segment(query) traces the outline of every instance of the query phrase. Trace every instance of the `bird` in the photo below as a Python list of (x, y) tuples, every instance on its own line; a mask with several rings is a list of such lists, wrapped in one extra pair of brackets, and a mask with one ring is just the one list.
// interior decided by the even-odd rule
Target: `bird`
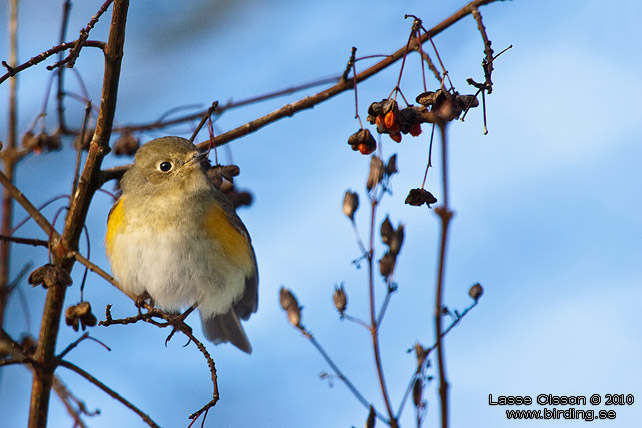
[(136, 152), (134, 163), (125, 173), (120, 182), (122, 193), (109, 212), (105, 242), (106, 251), (114, 276), (123, 292), (141, 299), (150, 298), (154, 306), (166, 311), (179, 311), (186, 307), (199, 309), (205, 337), (215, 344), (229, 342), (248, 354), (252, 353), (252, 347), (241, 323), (258, 310), (258, 271), (256, 257), (249, 233), (228, 198), (209, 181), (200, 163), (205, 158), (189, 140), (174, 136), (154, 139), (141, 146)]

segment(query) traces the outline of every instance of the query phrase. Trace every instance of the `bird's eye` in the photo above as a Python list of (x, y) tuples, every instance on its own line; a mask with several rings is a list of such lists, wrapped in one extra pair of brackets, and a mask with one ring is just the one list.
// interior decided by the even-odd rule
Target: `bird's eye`
[(163, 161), (158, 165), (158, 169), (163, 172), (167, 172), (171, 170), (172, 168), (172, 163), (171, 163), (167, 161)]

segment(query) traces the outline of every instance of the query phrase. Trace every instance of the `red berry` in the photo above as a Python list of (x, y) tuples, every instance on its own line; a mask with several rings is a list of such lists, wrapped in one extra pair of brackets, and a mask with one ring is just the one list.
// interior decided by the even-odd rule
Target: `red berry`
[(421, 134), (422, 130), (421, 129), (420, 123), (414, 123), (408, 132), (414, 137), (416, 137)]
[(401, 133), (392, 133), (388, 135), (390, 136), (390, 138), (394, 140), (394, 141), (398, 143), (401, 142), (402, 137)]

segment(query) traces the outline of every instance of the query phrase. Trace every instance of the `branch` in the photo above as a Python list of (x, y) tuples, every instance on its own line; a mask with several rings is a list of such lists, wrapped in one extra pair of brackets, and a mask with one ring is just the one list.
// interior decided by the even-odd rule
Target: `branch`
[(2, 171), (0, 171), (0, 182), (11, 196), (14, 199), (19, 203), (36, 222), (46, 234), (56, 239), (60, 237), (56, 231), (53, 228), (47, 219), (40, 212), (24, 195)]
[[(216, 137), (216, 147), (221, 146), (241, 137), (254, 132), (269, 124), (287, 116), (291, 116), (302, 110), (308, 109), (345, 91), (353, 88), (355, 84), (361, 82), (378, 73), (396, 62), (403, 57), (407, 45), (405, 45), (382, 60), (348, 80), (340, 80), (335, 85), (325, 90), (292, 103), (288, 104), (261, 117), (222, 134)], [(471, 13), (480, 6), (503, 0), (473, 0), (444, 20), (427, 31), (418, 38), (418, 43), (424, 43)], [(102, 183), (113, 179), (120, 178), (129, 167), (128, 165), (108, 169), (102, 172)], [(171, 124), (181, 123), (185, 121), (199, 119), (206, 111), (202, 111), (185, 117), (166, 122), (163, 126)], [(159, 123), (139, 126), (135, 129), (149, 129), (161, 127)], [(209, 140), (197, 144), (198, 150), (205, 150), (209, 145)], [(133, 130), (131, 127), (118, 128), (118, 131)], [(287, 93), (288, 89), (280, 92)], [(251, 100), (263, 99), (259, 97)], [(221, 108), (229, 108), (227, 105)]]
[(435, 207), (435, 213), (439, 215), (441, 222), (441, 227), (438, 268), (438, 273), (436, 289), (436, 295), (434, 312), (437, 341), (437, 350), (439, 374), (439, 389), (441, 413), (441, 428), (448, 428), (448, 383), (446, 379), (445, 361), (442, 337), (442, 321), (441, 310), (443, 299), (444, 277), (448, 226), (453, 215), (448, 206), (447, 144), (446, 123), (442, 121), (439, 126), (441, 132), (442, 148), (442, 164), (443, 206)]
[(129, 409), (141, 417), (141, 419), (151, 427), (156, 428), (160, 428), (160, 426), (153, 421), (150, 417), (130, 402), (115, 391), (84, 370), (74, 364), (64, 360), (60, 360), (59, 365), (68, 369), (76, 373), (105, 392), (110, 396), (120, 402)]
[[(9, 78), (30, 67), (33, 66), (58, 53), (66, 50), (71, 49), (75, 46), (75, 42), (67, 42), (54, 47), (33, 57), (28, 61), (16, 67), (11, 67), (3, 61), (2, 64), (8, 71), (4, 75), (0, 76), (0, 84)], [(98, 41), (88, 40), (83, 42), (83, 46), (95, 47), (104, 50), (106, 46), (104, 42)]]
[(38, 239), (24, 238), (2, 235), (0, 235), (0, 240), (2, 241), (11, 242), (30, 245), (37, 246), (41, 246), (48, 247), (49, 243), (50, 242)]
[[(114, 4), (108, 41), (105, 51), (105, 67), (100, 108), (95, 130), (83, 172), (79, 180), (77, 192), (73, 195), (61, 239), (51, 244), (55, 264), (70, 272), (76, 259), (69, 255), (69, 250), (77, 250), (79, 238), (82, 233), (90, 203), (97, 188), (101, 164), (104, 157), (109, 151), (108, 144), (114, 117), (123, 50), (127, 13), (129, 4), (128, 0), (116, 0)], [(47, 420), (49, 401), (55, 367), (55, 349), (66, 290), (66, 286), (61, 284), (48, 288), (37, 347), (34, 357), (41, 367), (35, 371), (33, 378), (29, 422), (29, 428), (38, 428), (47, 426)]]

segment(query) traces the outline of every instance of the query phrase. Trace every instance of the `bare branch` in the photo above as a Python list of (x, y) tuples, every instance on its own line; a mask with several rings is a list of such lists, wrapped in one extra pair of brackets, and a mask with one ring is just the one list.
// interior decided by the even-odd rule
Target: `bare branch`
[[(33, 57), (28, 61), (16, 67), (10, 67), (7, 73), (0, 77), (0, 84), (9, 78), (30, 67), (35, 65), (56, 54), (63, 51), (74, 47), (75, 43), (69, 42), (54, 47)], [(105, 42), (88, 40), (88, 41), (83, 42), (83, 46), (95, 47), (105, 50)], [(6, 68), (6, 64), (3, 60), (3, 64)]]
[(141, 417), (142, 420), (148, 425), (153, 428), (160, 428), (160, 426), (153, 421), (150, 416), (149, 416), (115, 391), (81, 368), (72, 363), (65, 360), (59, 361), (59, 365), (68, 369), (76, 373), (105, 392), (107, 394), (121, 403), (126, 407)]
[(39, 246), (48, 247), (49, 243), (48, 241), (40, 240), (41, 239), (24, 238), (2, 235), (0, 235), (0, 240), (3, 241), (11, 242), (30, 245), (35, 246)]

